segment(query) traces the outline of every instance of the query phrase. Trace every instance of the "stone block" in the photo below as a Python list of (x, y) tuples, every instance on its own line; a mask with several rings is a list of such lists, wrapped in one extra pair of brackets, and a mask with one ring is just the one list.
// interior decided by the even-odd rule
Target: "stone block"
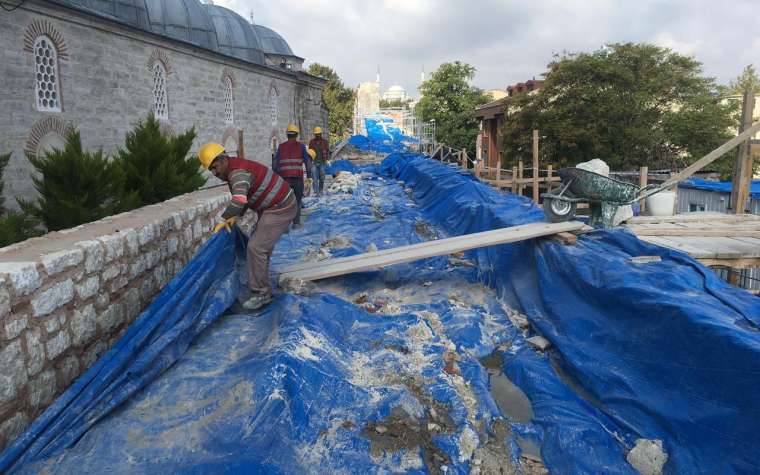
[(133, 288), (125, 293), (123, 300), (125, 307), (126, 315), (126, 319), (131, 322), (140, 314), (141, 307), (140, 302), (140, 292), (137, 288)]
[(0, 352), (0, 404), (10, 401), (16, 396), (27, 381), (27, 377), (21, 346), (20, 340), (14, 340), (6, 346)]
[(0, 278), (0, 322), (9, 314), (11, 310), (10, 299), (10, 294), (8, 286), (8, 282), (3, 278)]
[(160, 251), (155, 249), (150, 251), (146, 255), (146, 268), (150, 269), (156, 266), (160, 260)]
[(71, 318), (71, 328), (70, 326), (72, 343), (76, 346), (81, 346), (87, 343), (95, 336), (95, 332), (97, 329), (97, 315), (95, 312), (95, 308), (91, 303), (80, 310), (74, 310), (74, 314)]
[(135, 230), (130, 228), (122, 231), (122, 233), (124, 236), (125, 244), (127, 253), (131, 256), (136, 256), (139, 252), (139, 246), (138, 235)]
[(120, 233), (115, 234), (98, 237), (97, 240), (101, 242), (105, 249), (105, 263), (109, 263), (124, 256), (124, 236)]
[(179, 242), (178, 238), (174, 237), (170, 238), (167, 242), (167, 256), (171, 256), (175, 255), (178, 251), (179, 246)]
[(5, 324), (5, 335), (8, 340), (13, 339), (19, 336), (23, 330), (27, 329), (28, 323), (28, 316), (27, 314), (19, 316), (12, 316)]
[(155, 279), (153, 275), (147, 275), (143, 281), (140, 286), (140, 295), (141, 301), (147, 304), (152, 301), (152, 298), (155, 294), (156, 288), (156, 284)]
[(197, 220), (193, 223), (192, 232), (193, 240), (197, 241), (201, 239), (204, 235), (203, 228), (201, 220)]
[(99, 294), (98, 295), (95, 300), (96, 308), (100, 309), (104, 309), (109, 305), (110, 301), (110, 296), (107, 292), (103, 292)]
[(50, 313), (71, 301), (74, 296), (74, 285), (73, 280), (67, 279), (66, 281), (60, 282), (48, 289), (40, 293), (31, 300), (31, 304), (33, 309), (33, 315), (37, 317), (46, 315)]
[(124, 322), (125, 313), (123, 304), (119, 303), (114, 303), (107, 308), (106, 311), (101, 314), (98, 320), (98, 323), (101, 329), (105, 332), (110, 332), (116, 328)]
[(178, 231), (182, 229), (183, 222), (181, 214), (177, 212), (170, 214), (170, 216), (172, 223), (173, 229)]
[(44, 319), (44, 325), (47, 333), (50, 334), (54, 333), (59, 330), (60, 326), (61, 326), (59, 317), (58, 315), (54, 315)]
[(98, 276), (94, 276), (86, 279), (80, 284), (76, 286), (76, 291), (77, 295), (80, 299), (85, 300), (95, 295), (98, 291), (100, 287), (99, 280)]
[(183, 240), (182, 245), (183, 249), (187, 249), (191, 247), (193, 242), (193, 230), (191, 226), (187, 226), (183, 231), (182, 236), (183, 234)]
[(102, 272), (101, 277), (104, 282), (108, 281), (116, 277), (122, 273), (122, 269), (125, 265), (119, 263), (115, 263), (106, 267), (106, 269)]
[(70, 347), (71, 343), (71, 339), (69, 334), (66, 330), (62, 330), (49, 339), (46, 344), (46, 348), (49, 359), (54, 359), (64, 352)]
[(101, 243), (96, 240), (86, 241), (78, 242), (77, 244), (85, 253), (85, 271), (88, 273), (97, 272), (101, 271), (105, 260), (105, 252)]
[(34, 262), (0, 262), (0, 274), (7, 274), (8, 279), (12, 284), (17, 297), (27, 296), (42, 285), (42, 280), (38, 272)]
[(44, 347), (40, 339), (40, 330), (28, 330), (25, 335), (28, 358), (28, 362), (26, 368), (28, 376), (32, 376), (41, 371), (44, 366), (46, 360)]
[(101, 340), (96, 343), (83, 354), (81, 362), (83, 370), (90, 367), (108, 348), (108, 345), (106, 341)]
[(57, 391), (56, 376), (54, 371), (49, 370), (42, 373), (34, 379), (30, 381), (28, 389), (29, 404), (34, 408), (40, 408), (45, 407), (51, 403)]
[(73, 381), (79, 376), (80, 372), (80, 363), (76, 356), (71, 356), (67, 357), (64, 361), (60, 371), (61, 381), (61, 385), (64, 390), (69, 384)]
[(138, 242), (141, 247), (151, 242), (155, 239), (156, 235), (156, 228), (155, 224), (151, 223), (142, 227), (137, 231), (138, 235)]
[(21, 412), (17, 412), (8, 419), (0, 424), (0, 440), (4, 439), (9, 442), (14, 440), (28, 425), (28, 420), (27, 415)]
[(112, 292), (116, 292), (123, 288), (124, 287), (129, 283), (129, 281), (126, 276), (120, 276), (113, 280), (110, 285), (110, 291)]
[(130, 263), (129, 269), (128, 276), (130, 280), (134, 279), (144, 272), (147, 268), (147, 256), (143, 254), (144, 255), (137, 256), (131, 264)]
[(41, 259), (46, 272), (50, 276), (57, 274), (68, 268), (81, 264), (84, 259), (84, 253), (82, 249), (78, 248), (74, 248), (43, 255)]

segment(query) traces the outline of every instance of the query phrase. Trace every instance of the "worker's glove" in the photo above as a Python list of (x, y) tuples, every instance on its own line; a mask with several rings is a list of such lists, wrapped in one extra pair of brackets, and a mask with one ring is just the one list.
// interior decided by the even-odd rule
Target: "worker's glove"
[(235, 225), (236, 221), (236, 217), (232, 217), (227, 219), (219, 223), (214, 227), (213, 232), (216, 233), (226, 228), (227, 232), (231, 232), (233, 226)]

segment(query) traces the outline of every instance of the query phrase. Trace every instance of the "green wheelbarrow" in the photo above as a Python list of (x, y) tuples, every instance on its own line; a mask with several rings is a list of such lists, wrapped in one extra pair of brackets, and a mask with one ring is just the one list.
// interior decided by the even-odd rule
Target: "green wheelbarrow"
[(588, 203), (591, 210), (589, 224), (593, 226), (601, 225), (605, 229), (613, 228), (613, 220), (618, 208), (635, 202), (660, 191), (664, 188), (651, 185), (641, 189), (635, 185), (607, 177), (593, 172), (578, 168), (563, 168), (558, 171), (561, 181), (560, 187), (540, 195), (544, 200), (543, 209), (550, 222), (561, 222), (573, 219), (578, 203)]

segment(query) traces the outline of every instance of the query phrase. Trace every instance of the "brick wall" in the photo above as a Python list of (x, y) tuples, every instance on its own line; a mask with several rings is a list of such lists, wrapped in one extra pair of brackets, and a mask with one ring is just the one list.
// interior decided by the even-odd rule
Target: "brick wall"
[(0, 250), (0, 450), (32, 421), (76, 378), (110, 347), (167, 282), (178, 273), (208, 236), (218, 214), (227, 203), (230, 194), (223, 187), (183, 195), (163, 203), (146, 207), (67, 230), (32, 239)]

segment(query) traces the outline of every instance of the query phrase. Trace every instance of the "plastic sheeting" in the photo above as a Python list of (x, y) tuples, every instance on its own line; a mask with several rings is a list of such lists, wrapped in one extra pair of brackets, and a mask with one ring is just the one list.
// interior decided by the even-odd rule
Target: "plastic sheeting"
[[(757, 473), (760, 468), (757, 455), (760, 444), (760, 412), (757, 404), (760, 394), (760, 299), (719, 279), (714, 273), (686, 255), (644, 243), (624, 230), (583, 235), (574, 247), (543, 241), (481, 249), (474, 253), (485, 280), (496, 286), (501, 296), (526, 313), (537, 330), (555, 345), (556, 364), (587, 401), (613, 419), (619, 431), (637, 437), (662, 440), (671, 459), (666, 466), (667, 473)], [(517, 224), (539, 217), (534, 205), (523, 213), (498, 210), (498, 204), (516, 199), (510, 196), (503, 197), (448, 168), (421, 156), (396, 154), (386, 159), (382, 170), (407, 182), (426, 216), (454, 235)], [(662, 263), (631, 264), (631, 256), (660, 255)], [(454, 203), (441, 198), (451, 196)]]
[[(732, 182), (725, 181), (723, 182), (718, 182), (695, 178), (690, 178), (679, 183), (678, 187), (704, 190), (731, 194), (732, 190)], [(753, 199), (760, 199), (760, 180), (752, 180), (750, 187), (750, 197)]]

